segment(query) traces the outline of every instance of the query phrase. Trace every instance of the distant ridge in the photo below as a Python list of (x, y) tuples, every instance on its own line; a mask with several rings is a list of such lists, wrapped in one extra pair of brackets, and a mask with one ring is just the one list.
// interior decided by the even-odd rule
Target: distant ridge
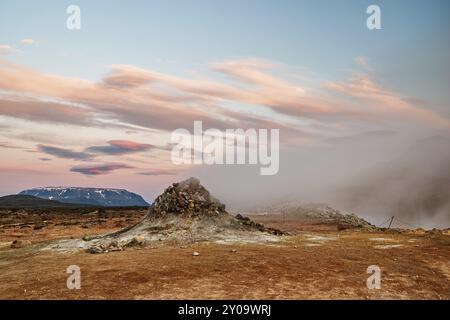
[(7, 196), (0, 197), (0, 207), (7, 208), (31, 207), (35, 208), (36, 207), (59, 207), (76, 206), (78, 205), (72, 204), (63, 203), (56, 201), (44, 199), (29, 195), (9, 195)]
[(139, 195), (128, 191), (124, 189), (104, 188), (76, 187), (64, 187), (45, 187), (29, 189), (23, 191), (18, 194), (23, 195), (29, 195), (45, 199), (58, 201), (64, 203), (78, 204), (100, 206), (148, 206), (149, 204)]

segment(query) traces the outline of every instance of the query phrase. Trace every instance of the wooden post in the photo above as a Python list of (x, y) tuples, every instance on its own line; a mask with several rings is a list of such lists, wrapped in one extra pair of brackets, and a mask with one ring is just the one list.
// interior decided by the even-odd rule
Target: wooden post
[(394, 219), (394, 216), (392, 216), (389, 224), (388, 228), (389, 230), (391, 226)]

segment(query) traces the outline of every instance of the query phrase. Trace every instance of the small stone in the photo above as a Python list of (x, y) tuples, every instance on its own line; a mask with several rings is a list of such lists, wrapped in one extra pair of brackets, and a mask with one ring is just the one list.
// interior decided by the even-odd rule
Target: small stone
[(34, 229), (35, 230), (39, 230), (44, 228), (48, 225), (47, 224), (42, 222), (43, 223), (39, 223), (35, 224)]
[(124, 246), (129, 247), (141, 246), (145, 244), (145, 237), (141, 235), (137, 235), (139, 236), (135, 236)]
[(193, 254), (191, 255), (195, 256), (199, 256), (200, 255), (199, 252), (193, 252)]
[(17, 248), (21, 248), (26, 246), (31, 245), (31, 241), (27, 240), (15, 240), (11, 243), (10, 247), (14, 249)]
[(236, 253), (237, 251), (237, 249), (231, 249), (230, 252)]
[(94, 254), (98, 254), (103, 252), (103, 249), (97, 246), (90, 246), (87, 250), (89, 253)]

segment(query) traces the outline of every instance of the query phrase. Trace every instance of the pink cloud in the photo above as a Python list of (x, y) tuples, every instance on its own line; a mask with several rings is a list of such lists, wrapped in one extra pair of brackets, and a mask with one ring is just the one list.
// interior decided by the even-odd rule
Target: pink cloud
[[(219, 82), (208, 79), (186, 79), (126, 65), (113, 65), (111, 72), (98, 82), (46, 74), (0, 59), (0, 90), (17, 94), (21, 93), (30, 97), (50, 97), (54, 102), (42, 99), (23, 101), (0, 100), (0, 114), (38, 121), (68, 122), (88, 126), (99, 125), (98, 118), (114, 120), (126, 125), (165, 130), (173, 130), (179, 128), (190, 128), (194, 120), (202, 120), (206, 126), (222, 129), (227, 128), (243, 127), (254, 124), (285, 128), (295, 134), (305, 132), (303, 127), (262, 115), (257, 110), (263, 106), (270, 109), (277, 115), (282, 115), (293, 120), (314, 119), (316, 127), (334, 127), (338, 124), (351, 125), (352, 122), (364, 122), (395, 118), (399, 121), (413, 117), (417, 121), (430, 122), (436, 125), (448, 125), (448, 120), (430, 110), (417, 108), (397, 94), (385, 89), (379, 85), (368, 75), (358, 75), (347, 81), (329, 83), (327, 87), (331, 93), (324, 90), (311, 92), (298, 85), (270, 74), (277, 64), (261, 60), (247, 60), (222, 61), (213, 65), (213, 69), (232, 78), (232, 83)], [(247, 110), (233, 111), (226, 108), (227, 103), (247, 105)], [(353, 103), (339, 99), (336, 93), (359, 99), (361, 103)], [(73, 103), (80, 104), (86, 108), (72, 107)], [(9, 108), (11, 102), (15, 107)]]
[(120, 169), (126, 169), (133, 168), (133, 167), (128, 165), (122, 164), (94, 164), (90, 165), (76, 166), (71, 168), (70, 171), (80, 173), (86, 175), (102, 175), (110, 173), (113, 171)]
[(0, 93), (0, 115), (2, 115), (19, 118), (32, 121), (59, 123), (67, 124), (88, 125), (92, 125), (92, 119), (90, 116), (90, 110), (78, 108), (61, 103), (27, 99), (12, 99), (9, 97), (2, 97)]
[(125, 65), (113, 65), (109, 67), (111, 67), (112, 71), (103, 78), (103, 82), (108, 85), (127, 88), (138, 87), (150, 83), (154, 78), (151, 72), (146, 71), (133, 66)]
[(416, 107), (411, 101), (411, 99), (406, 99), (399, 94), (384, 88), (379, 84), (375, 82), (370, 74), (364, 73), (359, 73), (353, 75), (348, 81), (338, 82), (333, 82), (328, 84), (328, 88), (332, 89), (345, 95), (359, 99), (363, 103), (366, 113), (371, 114), (377, 117), (383, 117), (387, 119), (393, 117), (401, 120), (414, 119), (412, 120), (428, 123), (440, 127), (445, 127), (450, 128), (450, 120), (430, 110)]
[(88, 152), (106, 154), (113, 155), (124, 154), (136, 152), (146, 151), (156, 147), (150, 144), (145, 144), (127, 140), (112, 140), (107, 142), (110, 145), (104, 146), (96, 146), (90, 147), (85, 150)]

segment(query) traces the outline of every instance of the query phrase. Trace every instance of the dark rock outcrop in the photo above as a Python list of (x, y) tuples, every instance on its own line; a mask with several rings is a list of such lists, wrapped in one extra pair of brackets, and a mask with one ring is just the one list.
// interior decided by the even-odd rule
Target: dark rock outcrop
[(182, 216), (186, 218), (197, 216), (218, 217), (222, 215), (227, 214), (225, 210), (225, 205), (210, 195), (209, 191), (201, 185), (198, 179), (190, 178), (178, 183), (174, 183), (163, 192), (163, 194), (159, 195), (149, 209), (147, 217), (152, 218), (157, 218), (172, 214)]

